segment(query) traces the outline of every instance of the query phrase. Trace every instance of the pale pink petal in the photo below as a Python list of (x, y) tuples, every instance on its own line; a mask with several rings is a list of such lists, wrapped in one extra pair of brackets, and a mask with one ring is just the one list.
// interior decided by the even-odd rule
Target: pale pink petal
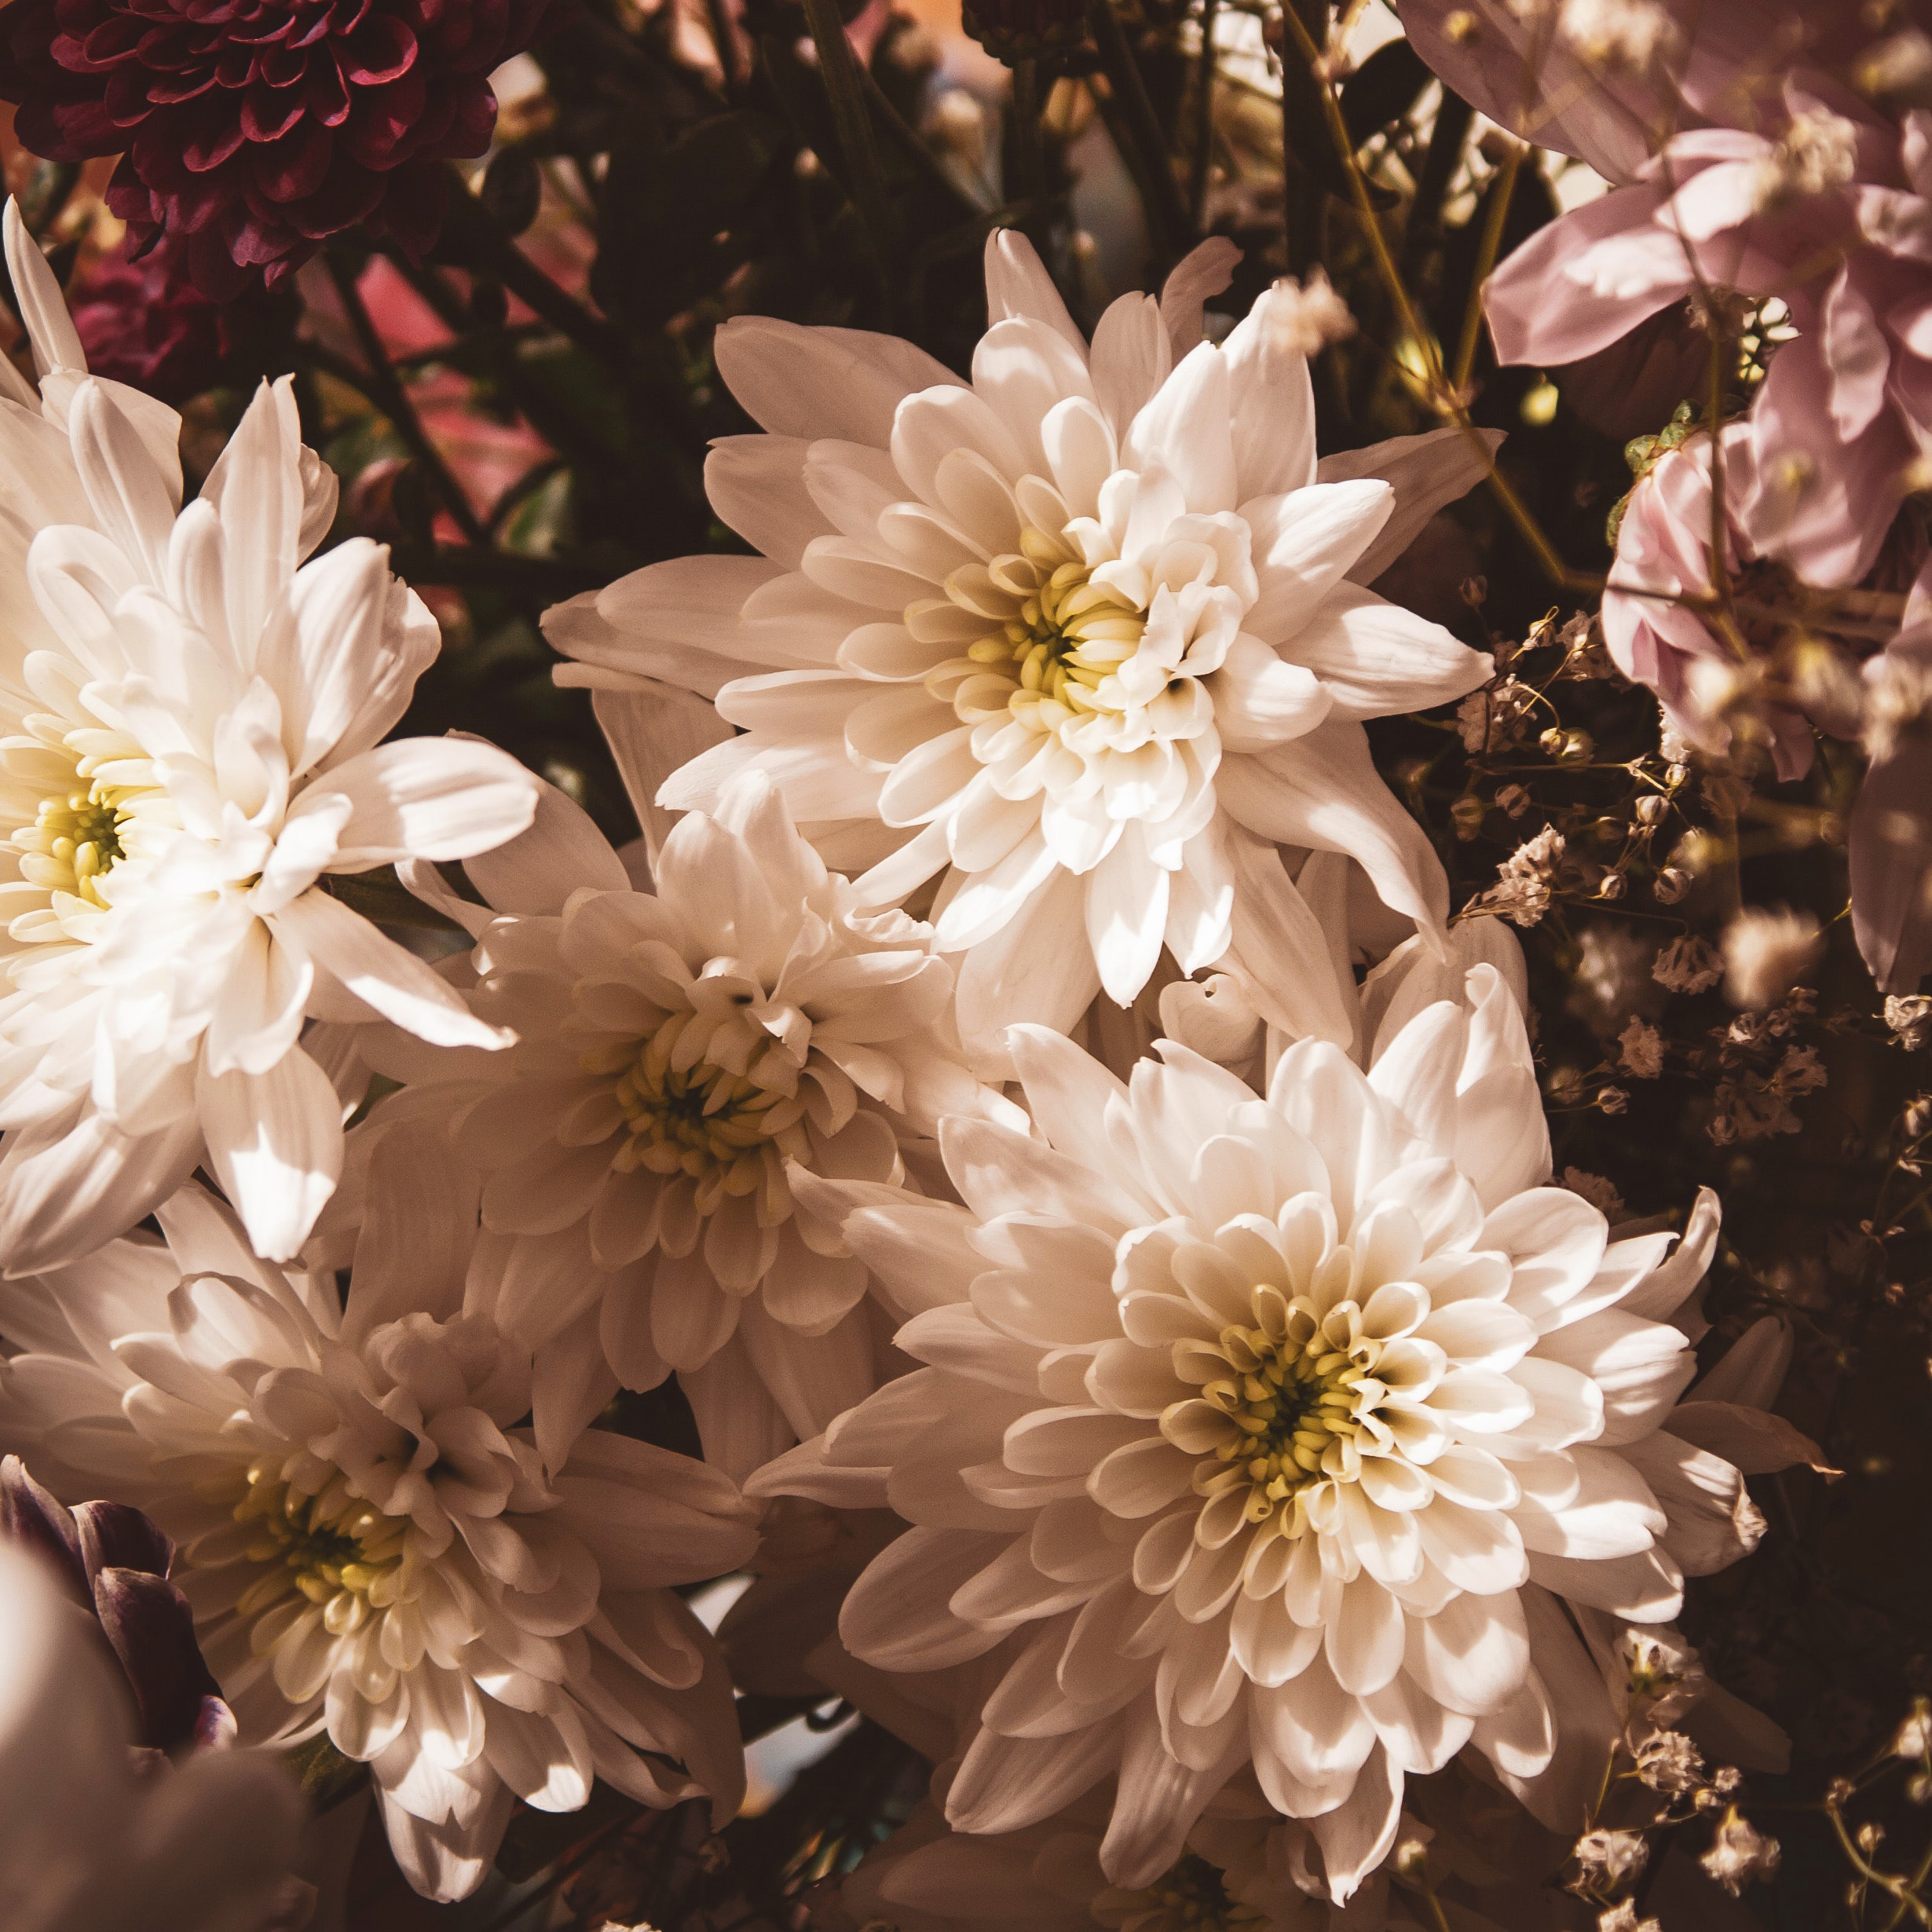
[(271, 1260), (287, 1260), (298, 1250), (335, 1187), (342, 1159), (342, 1112), (332, 1085), (313, 1059), (297, 1047), (271, 1069), (258, 1076), (236, 1071), (218, 1076), (203, 1072), (197, 1085), (198, 1108), (211, 1165), (238, 1212), (256, 1252)]
[(398, 740), (359, 754), (334, 769), (303, 797), (346, 796), (354, 807), (341, 833), (331, 871), (352, 872), (411, 858), (437, 861), (465, 858), (499, 844), (529, 826), (536, 807), (536, 781), (510, 756), (482, 742), (452, 738)]
[(440, 1045), (499, 1048), (510, 1044), (514, 1036), (475, 1017), (454, 990), (419, 959), (383, 935), (372, 924), (318, 887), (301, 895), (268, 922), (278, 934), (284, 932), (359, 1001), (415, 1035)]

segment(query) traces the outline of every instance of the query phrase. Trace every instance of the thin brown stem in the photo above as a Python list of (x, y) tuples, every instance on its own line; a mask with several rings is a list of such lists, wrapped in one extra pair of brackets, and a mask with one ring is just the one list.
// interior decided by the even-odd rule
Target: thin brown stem
[(333, 251), (326, 256), (327, 268), (360, 347), (365, 366), (364, 380), (357, 385), (386, 416), (427, 474), (455, 523), (470, 545), (487, 547), (488, 539), (481, 524), (440, 451), (424, 429), (404, 386), (389, 364), (382, 342), (362, 299), (353, 274)]
[(1458, 396), (1467, 391), (1480, 335), (1484, 295), (1487, 281), (1495, 265), (1518, 175), (1527, 148), (1513, 144), (1491, 184), (1484, 229), (1466, 302), (1451, 381)]
[(883, 290), (889, 296), (896, 233), (858, 60), (835, 0), (803, 0), (843, 165), (846, 186), (873, 252)]
[(628, 359), (625, 339), (620, 330), (569, 295), (533, 262), (497, 225), (453, 166), (449, 170), (452, 208), (445, 240), (474, 258), (469, 263), (497, 281), (558, 332), (614, 368), (621, 368)]
[(1905, 1879), (1875, 1868), (1860, 1851), (1846, 1828), (1841, 1813), (1836, 1804), (1828, 1802), (1824, 1809), (1846, 1858), (1866, 1882), (1879, 1888), (1897, 1901), (1899, 1912), (1890, 1923), (1897, 1925), (1904, 1914), (1909, 1913), (1922, 1926), (1932, 1927), (1932, 1909), (1916, 1897)]
[(1214, 40), (1220, 0), (1203, 0), (1201, 24), (1202, 45), (1198, 66), (1198, 115), (1189, 197), (1190, 225), (1195, 235), (1202, 232), (1212, 162), (1214, 130), (1214, 103), (1217, 67)]
[[(1561, 589), (1598, 591), (1604, 587), (1601, 576), (1574, 571), (1564, 562), (1527, 507), (1497, 469), (1489, 445), (1473, 426), (1462, 396), (1447, 381), (1435, 339), (1419, 317), (1392, 254), (1363, 177), (1333, 85), (1323, 82), (1319, 91), (1332, 139), (1348, 172), (1352, 199), (1381, 280), (1405, 331), (1425, 365), (1424, 385), (1430, 405), (1446, 420), (1462, 429), (1480, 455), (1490, 488), (1549, 579)], [(1312, 74), (1319, 51), (1292, 5), (1284, 9), (1283, 19)]]
[(1044, 256), (1047, 234), (1046, 177), (1037, 60), (1031, 57), (1019, 57), (1012, 63), (1011, 101), (1012, 131), (1011, 152), (1015, 169), (1015, 192), (1008, 198), (1024, 201), (1026, 209), (1024, 227), (1030, 238)]
[(1120, 109), (1120, 118), (1140, 156), (1149, 199), (1149, 214), (1166, 259), (1171, 262), (1185, 251), (1189, 229), (1187, 212), (1169, 158), (1168, 145), (1138, 64), (1111, 0), (1089, 0), (1088, 16), (1104, 73)]

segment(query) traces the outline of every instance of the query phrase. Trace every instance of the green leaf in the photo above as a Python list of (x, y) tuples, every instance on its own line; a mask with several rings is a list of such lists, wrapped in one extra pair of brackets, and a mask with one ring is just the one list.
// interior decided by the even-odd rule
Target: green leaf
[(298, 1777), (303, 1795), (314, 1811), (324, 1810), (343, 1797), (366, 1775), (366, 1766), (343, 1755), (324, 1733), (288, 1750), (283, 1755)]
[(1407, 40), (1397, 38), (1376, 49), (1341, 86), (1341, 105), (1349, 136), (1358, 148), (1372, 136), (1408, 113), (1434, 76)]
[(609, 1833), (648, 1809), (600, 1780), (595, 1782), (587, 1804), (580, 1810), (558, 1813), (520, 1806), (507, 1830), (496, 1861), (496, 1869), (514, 1884), (525, 1883), (601, 1834)]

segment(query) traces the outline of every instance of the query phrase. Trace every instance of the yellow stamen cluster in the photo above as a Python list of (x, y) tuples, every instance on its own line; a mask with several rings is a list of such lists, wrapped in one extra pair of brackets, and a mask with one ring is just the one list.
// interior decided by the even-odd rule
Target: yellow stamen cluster
[(804, 1109), (799, 1100), (757, 1085), (750, 1079), (701, 1057), (690, 1067), (679, 1065), (679, 1039), (697, 1016), (688, 1010), (669, 1015), (645, 1041), (586, 1056), (584, 1063), (590, 1072), (617, 1074), (613, 1092), (625, 1122), (628, 1136), (613, 1158), (618, 1171), (688, 1175), (699, 1183), (699, 1210), (708, 1213), (726, 1195), (745, 1196), (756, 1192), (767, 1173), (766, 1148), (799, 1123)]
[(407, 1520), (387, 1517), (350, 1491), (339, 1473), (319, 1495), (307, 1495), (292, 1490), (270, 1465), (256, 1464), (247, 1469), (245, 1491), (232, 1510), (235, 1520), (258, 1531), (245, 1554), (250, 1562), (272, 1566), (241, 1596), (236, 1608), (244, 1618), (254, 1619), (295, 1590), (323, 1609), (324, 1625), (333, 1635), (347, 1635), (395, 1601)]
[(1229, 1897), (1220, 1869), (1192, 1852), (1184, 1852), (1176, 1864), (1151, 1886), (1138, 1891), (1103, 1894), (1095, 1912), (1104, 1923), (1140, 1932), (1242, 1932), (1265, 1923), (1265, 1913)]
[(1265, 1523), (1300, 1490), (1318, 1479), (1332, 1444), (1356, 1433), (1356, 1386), (1367, 1370), (1348, 1353), (1332, 1349), (1319, 1331), (1298, 1339), (1283, 1323), (1282, 1334), (1234, 1323), (1221, 1330), (1217, 1345), (1185, 1344), (1197, 1359), (1209, 1351), (1226, 1364), (1226, 1374), (1213, 1375), (1199, 1390), (1199, 1398), (1228, 1418), (1227, 1437), (1196, 1467), (1195, 1493), (1212, 1497), (1245, 1487), (1249, 1490), (1242, 1513), (1251, 1524)]
[(1092, 582), (1087, 566), (1069, 557), (1063, 543), (1030, 528), (1021, 536), (1021, 554), (997, 556), (986, 568), (996, 586), (1022, 601), (1018, 614), (1004, 620), (1000, 629), (968, 646), (966, 656), (976, 664), (1001, 671), (1016, 681), (1008, 705), (1019, 717), (1045, 700), (1056, 702), (1076, 715), (1105, 709), (1095, 696), (1102, 682), (1136, 653), (1144, 628), (1145, 617)]
[(93, 883), (124, 855), (119, 834), (127, 814), (123, 808), (127, 789), (96, 782), (41, 801), (35, 824), (16, 830), (11, 842), (22, 855), (21, 875), (33, 884), (82, 898), (97, 906), (103, 904)]

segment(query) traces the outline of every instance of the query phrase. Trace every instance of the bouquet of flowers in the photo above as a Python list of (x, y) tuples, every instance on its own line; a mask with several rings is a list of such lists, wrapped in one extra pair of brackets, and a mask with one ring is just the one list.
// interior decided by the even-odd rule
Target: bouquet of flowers
[(1932, 20), (1913, 0), (11, 0), (0, 15), (11, 357), (0, 357), (0, 1850), (3, 1932), (1637, 1932), (1932, 1926)]

